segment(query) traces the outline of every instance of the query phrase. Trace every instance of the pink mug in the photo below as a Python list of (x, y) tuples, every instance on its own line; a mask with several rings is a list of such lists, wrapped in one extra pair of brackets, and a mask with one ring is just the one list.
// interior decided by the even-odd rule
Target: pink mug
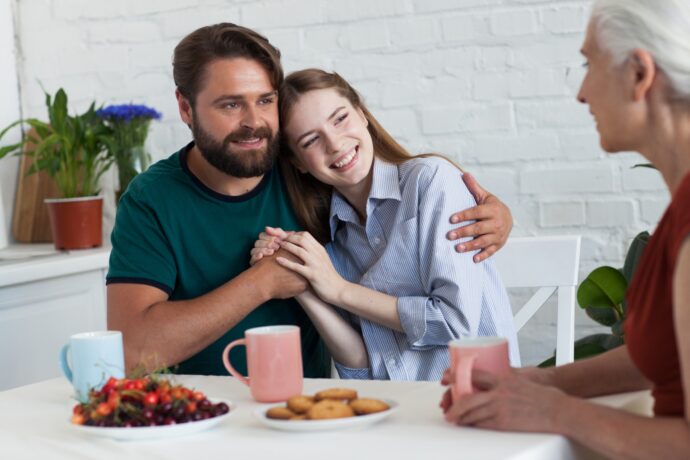
[(472, 376), (473, 369), (479, 369), (497, 375), (504, 375), (510, 371), (508, 344), (507, 339), (500, 337), (479, 337), (475, 338), (466, 338), (449, 341), (451, 383), (451, 394), (454, 401), (464, 395), (473, 393)]
[[(228, 372), (241, 382), (250, 387), (251, 393), (254, 399), (259, 402), (273, 402), (284, 401), (293, 396), (301, 394), (303, 385), (303, 375), (300, 339), (300, 329), (296, 326), (267, 326), (245, 330), (245, 339), (239, 339), (232, 342), (225, 348), (222, 356), (223, 362)], [(228, 352), (237, 345), (246, 345), (248, 378), (244, 376), (234, 369), (230, 363)]]

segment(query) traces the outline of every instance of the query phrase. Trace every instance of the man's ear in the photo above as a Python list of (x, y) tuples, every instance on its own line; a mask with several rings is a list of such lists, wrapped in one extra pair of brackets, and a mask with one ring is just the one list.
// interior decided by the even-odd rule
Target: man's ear
[(191, 127), (192, 123), (193, 113), (192, 106), (186, 97), (182, 95), (179, 89), (175, 89), (175, 95), (177, 100), (179, 113), (181, 118), (184, 123)]
[(647, 51), (640, 49), (635, 49), (632, 53), (630, 64), (634, 73), (633, 94), (634, 100), (637, 102), (641, 100), (646, 96), (653, 84), (656, 76), (656, 67), (652, 55)]

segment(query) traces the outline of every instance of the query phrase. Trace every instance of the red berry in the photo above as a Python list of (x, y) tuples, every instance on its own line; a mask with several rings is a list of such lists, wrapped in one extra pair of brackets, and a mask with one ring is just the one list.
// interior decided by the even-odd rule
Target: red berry
[(203, 392), (199, 391), (195, 391), (192, 395), (192, 399), (197, 402), (202, 401), (206, 398)]
[(147, 393), (144, 397), (143, 401), (146, 406), (148, 406), (152, 407), (157, 405), (159, 401), (159, 398), (156, 392), (151, 392)]
[(96, 409), (96, 411), (100, 416), (105, 417), (109, 415), (112, 411), (112, 410), (111, 406), (107, 403), (103, 402), (104, 403), (99, 403)]
[(73, 424), (82, 425), (85, 423), (86, 419), (84, 415), (82, 414), (74, 414), (71, 419), (71, 421)]
[(191, 414), (196, 412), (197, 410), (197, 404), (194, 402), (188, 402), (185, 407), (185, 411), (187, 414)]

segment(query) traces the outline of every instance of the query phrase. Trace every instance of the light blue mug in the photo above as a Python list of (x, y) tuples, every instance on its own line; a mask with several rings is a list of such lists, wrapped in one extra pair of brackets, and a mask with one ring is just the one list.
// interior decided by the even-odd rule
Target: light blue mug
[(122, 334), (120, 331), (98, 331), (75, 334), (71, 336), (69, 342), (62, 347), (60, 354), (60, 363), (62, 370), (66, 377), (74, 386), (77, 399), (82, 402), (87, 402), (89, 391), (93, 388), (100, 389), (110, 377), (124, 378), (124, 360)]

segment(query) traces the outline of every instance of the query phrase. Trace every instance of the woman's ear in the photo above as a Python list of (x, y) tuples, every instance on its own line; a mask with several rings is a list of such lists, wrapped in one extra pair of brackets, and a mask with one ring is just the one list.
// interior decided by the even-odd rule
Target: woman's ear
[(646, 96), (653, 84), (656, 76), (656, 67), (652, 55), (647, 51), (640, 49), (634, 49), (630, 61), (634, 73), (633, 94), (634, 100), (637, 102), (641, 100)]

